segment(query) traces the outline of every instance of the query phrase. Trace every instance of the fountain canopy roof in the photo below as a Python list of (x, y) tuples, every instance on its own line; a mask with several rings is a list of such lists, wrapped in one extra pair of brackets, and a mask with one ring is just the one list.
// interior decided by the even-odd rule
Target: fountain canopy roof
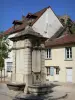
[(36, 38), (45, 40), (48, 39), (44, 37), (39, 33), (33, 30), (34, 29), (30, 26), (28, 26), (25, 28), (26, 29), (16, 34), (14, 37), (10, 38), (12, 41), (23, 39), (28, 38)]

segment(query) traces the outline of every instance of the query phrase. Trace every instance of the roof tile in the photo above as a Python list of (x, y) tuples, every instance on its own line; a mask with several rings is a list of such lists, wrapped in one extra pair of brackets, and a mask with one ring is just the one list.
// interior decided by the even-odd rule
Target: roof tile
[(45, 44), (46, 47), (50, 47), (61, 46), (66, 44), (70, 44), (75, 43), (75, 34), (67, 34), (65, 35), (64, 35), (58, 38), (51, 40), (47, 41)]

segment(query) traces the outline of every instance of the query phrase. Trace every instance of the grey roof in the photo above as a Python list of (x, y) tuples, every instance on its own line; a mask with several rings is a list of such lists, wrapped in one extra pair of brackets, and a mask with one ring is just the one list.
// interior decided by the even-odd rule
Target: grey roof
[(25, 29), (25, 30), (22, 31), (15, 35), (13, 38), (16, 38), (21, 36), (30, 35), (38, 37), (40, 37), (45, 38), (39, 33), (34, 31), (32, 27), (31, 26), (27, 26)]

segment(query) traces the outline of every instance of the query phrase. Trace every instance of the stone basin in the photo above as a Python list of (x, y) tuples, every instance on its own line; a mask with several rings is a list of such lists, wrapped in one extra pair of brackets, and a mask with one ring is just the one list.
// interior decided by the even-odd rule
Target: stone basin
[(51, 85), (45, 84), (35, 84), (28, 86), (28, 91), (30, 94), (34, 94), (38, 95), (45, 94), (51, 91)]
[(11, 90), (18, 91), (24, 91), (25, 85), (25, 83), (21, 83), (11, 82), (12, 83), (7, 83), (7, 87)]

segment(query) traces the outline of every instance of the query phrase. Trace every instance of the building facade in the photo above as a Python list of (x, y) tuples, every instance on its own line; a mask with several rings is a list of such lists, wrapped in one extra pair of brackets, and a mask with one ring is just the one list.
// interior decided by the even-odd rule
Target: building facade
[[(11, 38), (12, 37), (18, 34), (19, 34), (19, 32), (25, 29), (28, 24), (31, 24), (32, 28), (37, 32), (44, 36), (45, 37), (49, 38), (53, 36), (57, 31), (63, 27), (63, 26), (52, 10), (51, 7), (47, 7), (37, 12), (32, 14), (33, 13), (29, 13), (25, 16), (22, 16), (22, 20), (18, 21), (20, 20), (14, 20), (13, 23), (13, 27), (10, 28), (4, 32), (5, 35), (9, 35), (8, 38)], [(12, 52), (12, 50), (9, 54), (9, 58), (7, 59), (5, 59), (5, 70), (9, 72), (13, 71), (12, 70), (12, 67), (11, 69), (12, 65), (12, 57), (13, 59), (12, 54), (13, 56)], [(9, 43), (12, 49), (13, 43), (10, 39), (9, 39)]]
[(69, 34), (65, 34), (67, 35), (64, 35), (51, 41), (48, 41), (46, 44), (47, 51), (46, 52), (46, 58), (45, 62), (46, 72), (46, 79), (50, 81), (54, 81), (65, 82), (70, 82), (75, 83), (75, 34), (71, 35)]

